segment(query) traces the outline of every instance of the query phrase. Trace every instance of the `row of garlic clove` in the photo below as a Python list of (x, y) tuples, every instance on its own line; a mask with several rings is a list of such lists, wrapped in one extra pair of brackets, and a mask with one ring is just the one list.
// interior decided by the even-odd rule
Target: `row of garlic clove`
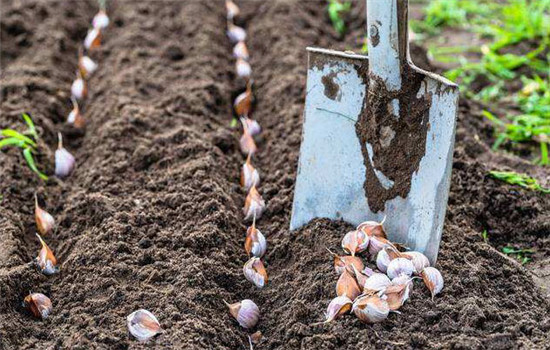
[[(390, 312), (398, 310), (409, 297), (413, 287), (413, 279), (421, 278), (432, 294), (432, 298), (443, 289), (443, 277), (438, 270), (430, 266), (429, 260), (422, 253), (412, 251), (400, 252), (395, 245), (388, 241), (382, 223), (368, 221), (359, 225), (356, 230), (347, 233), (342, 240), (342, 247), (345, 252), (352, 255), (340, 256), (331, 252), (334, 259), (334, 268), (340, 276), (336, 286), (337, 297), (331, 301), (325, 314), (326, 319), (323, 323), (327, 323), (350, 311), (354, 313), (361, 321), (368, 323), (380, 322), (387, 318)], [(376, 257), (376, 263), (380, 272), (375, 272), (371, 269), (364, 266), (362, 259), (355, 255), (365, 251), (369, 252), (371, 258)]]

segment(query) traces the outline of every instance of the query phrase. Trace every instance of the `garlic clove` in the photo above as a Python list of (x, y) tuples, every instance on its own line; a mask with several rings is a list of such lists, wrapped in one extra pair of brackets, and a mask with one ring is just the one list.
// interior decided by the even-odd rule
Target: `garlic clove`
[(357, 282), (350, 272), (349, 273), (346, 269), (340, 276), (337, 283), (336, 288), (336, 292), (338, 296), (346, 296), (352, 300), (361, 294), (361, 290)]
[(101, 9), (94, 17), (92, 20), (92, 24), (93, 28), (102, 29), (106, 28), (109, 24), (109, 18), (107, 15), (105, 10)]
[(84, 46), (87, 50), (91, 50), (100, 47), (101, 43), (101, 30), (98, 28), (93, 28), (92, 30), (88, 31), (84, 41)]
[(391, 311), (395, 311), (399, 309), (404, 303), (408, 299), (410, 291), (409, 282), (402, 284), (393, 284), (389, 286), (385, 289), (383, 293), (386, 297), (386, 301), (388, 304)]
[(242, 188), (243, 186), (248, 192), (253, 186), (255, 187), (259, 186), (260, 181), (260, 177), (257, 169), (252, 166), (251, 161), (251, 155), (249, 154), (246, 161), (243, 165), (241, 171), (241, 175), (240, 180)]
[(362, 273), (368, 277), (372, 276), (375, 272), (370, 268), (368, 266), (363, 269)]
[(249, 229), (248, 227), (245, 242), (245, 250), (249, 256), (251, 255), (255, 257), (260, 258), (265, 254), (267, 247), (267, 242), (263, 234), (256, 228), (254, 223)]
[(260, 312), (258, 307), (253, 301), (248, 299), (245, 299), (240, 302), (232, 304), (228, 304), (225, 300), (224, 303), (228, 306), (230, 313), (237, 321), (242, 327), (248, 329), (252, 328), (256, 325), (259, 320), (260, 316)]
[(37, 318), (45, 319), (49, 317), (49, 316), (52, 311), (52, 302), (48, 297), (41, 293), (31, 293), (24, 298), (23, 305), (30, 310), (33, 315)]
[(230, 0), (226, 0), (225, 5), (226, 5), (227, 17), (228, 20), (232, 20), (235, 17), (240, 13), (240, 9), (239, 8), (234, 2)]
[(368, 278), (369, 277), (363, 274), (353, 265), (351, 265), (351, 270), (349, 266), (347, 271), (352, 270), (350, 271), (357, 282), (360, 290), (363, 291), (363, 287), (366, 282), (366, 281)]
[(98, 64), (93, 61), (90, 57), (86, 56), (80, 56), (79, 59), (79, 66), (80, 74), (85, 78), (92, 74), (97, 68)]
[(376, 263), (378, 270), (386, 274), (387, 268), (391, 260), (388, 254), (385, 249), (381, 249), (376, 256)]
[(323, 324), (331, 322), (341, 316), (350, 311), (353, 303), (351, 299), (346, 296), (339, 296), (333, 299), (332, 299), (328, 306), (325, 314), (326, 320), (323, 322), (316, 323), (313, 325), (319, 324)]
[(364, 265), (361, 258), (353, 256), (340, 256), (332, 252), (327, 248), (327, 249), (334, 259), (334, 266), (336, 273), (340, 274), (343, 273), (346, 267), (352, 266), (359, 271), (363, 271)]
[(43, 274), (47, 275), (51, 275), (59, 272), (59, 268), (56, 265), (57, 261), (53, 253), (42, 238), (37, 232), (36, 235), (39, 240), (41, 244), (41, 249), (36, 259), (36, 263)]
[(369, 245), (369, 238), (366, 234), (361, 231), (353, 231), (347, 232), (342, 241), (342, 247), (346, 253), (351, 254), (353, 257), (357, 253), (359, 253), (366, 250)]
[(58, 148), (55, 153), (55, 175), (60, 178), (66, 177), (74, 170), (75, 164), (75, 160), (74, 156), (70, 153), (64, 148), (63, 149), (62, 138), (61, 133), (58, 133)]
[(383, 225), (385, 218), (382, 222), (370, 221), (366, 221), (358, 225), (357, 228), (358, 231), (362, 231), (370, 237), (375, 236), (381, 238), (387, 239), (387, 238)]
[(401, 275), (405, 275), (410, 276), (415, 272), (414, 264), (409, 260), (405, 258), (397, 258), (390, 261), (387, 268), (387, 274), (390, 279), (393, 279)]
[(239, 59), (242, 59), (248, 61), (249, 57), (249, 52), (246, 45), (244, 41), (240, 41), (234, 46), (233, 51), (233, 56)]
[(377, 292), (385, 290), (387, 287), (391, 285), (391, 281), (385, 274), (381, 273), (375, 273), (368, 277), (363, 286), (364, 292)]
[(409, 287), (409, 292), (412, 292), (413, 286), (413, 278), (409, 276), (405, 275), (400, 275), (393, 279), (392, 280), (392, 285), (398, 285), (407, 284)]
[(382, 250), (387, 244), (392, 244), (386, 239), (381, 237), (375, 236), (371, 236), (370, 239), (369, 243), (368, 250), (371, 256), (374, 257), (378, 254), (378, 252)]
[(245, 155), (249, 155), (253, 154), (257, 151), (257, 147), (255, 142), (252, 136), (248, 131), (247, 129), (244, 129), (243, 135), (241, 136), (240, 141), (240, 146), (241, 150)]
[(129, 331), (134, 337), (140, 341), (146, 341), (149, 339), (162, 332), (159, 322), (155, 316), (147, 310), (141, 309), (134, 312), (127, 316), (127, 326)]
[(261, 218), (266, 206), (265, 202), (254, 185), (250, 189), (248, 194), (245, 200), (245, 204), (243, 210), (245, 216), (244, 220), (246, 221), (253, 220)]
[(425, 284), (430, 291), (432, 296), (432, 301), (435, 295), (439, 294), (443, 288), (444, 284), (443, 278), (440, 272), (436, 268), (432, 267), (425, 267), (420, 274)]
[(236, 68), (237, 76), (240, 78), (249, 79), (252, 71), (250, 64), (245, 60), (241, 58), (237, 58), (236, 63)]
[(257, 135), (261, 132), (261, 128), (258, 122), (252, 119), (245, 117), (246, 118), (241, 118), (241, 123), (243, 124), (243, 128), (247, 128), (246, 129), (251, 136), (253, 136)]
[(247, 117), (250, 113), (252, 105), (252, 97), (251, 82), (248, 80), (246, 90), (237, 96), (233, 104), (235, 112), (240, 118), (242, 116)]
[(76, 79), (73, 82), (71, 86), (71, 94), (72, 98), (79, 100), (86, 98), (87, 94), (87, 86), (85, 81), (82, 77), (79, 72)]
[(246, 31), (242, 28), (231, 23), (228, 23), (228, 28), (227, 33), (228, 37), (232, 43), (236, 43), (240, 41), (244, 41), (246, 38)]
[(46, 211), (40, 208), (38, 204), (37, 196), (35, 193), (35, 219), (38, 230), (40, 234), (45, 235), (51, 233), (55, 226), (55, 221), (52, 215), (51, 215)]
[(262, 261), (258, 257), (253, 257), (248, 261), (246, 262), (243, 268), (243, 272), (247, 280), (255, 284), (259, 288), (263, 288), (267, 283), (268, 279), (267, 272)]
[(71, 100), (73, 104), (73, 109), (68, 116), (67, 121), (67, 123), (71, 124), (75, 127), (77, 128), (81, 128), (85, 126), (85, 120), (81, 113), (77, 102), (75, 98), (71, 96)]
[(409, 257), (413, 264), (415, 268), (415, 273), (419, 273), (425, 268), (430, 266), (430, 263), (427, 257), (423, 254), (419, 252), (413, 251), (407, 251), (409, 252), (400, 253), (406, 257)]
[(362, 321), (366, 323), (377, 323), (385, 320), (388, 316), (390, 309), (388, 304), (385, 300), (380, 297), (376, 295), (366, 295), (360, 297), (354, 301), (352, 308), (352, 312)]

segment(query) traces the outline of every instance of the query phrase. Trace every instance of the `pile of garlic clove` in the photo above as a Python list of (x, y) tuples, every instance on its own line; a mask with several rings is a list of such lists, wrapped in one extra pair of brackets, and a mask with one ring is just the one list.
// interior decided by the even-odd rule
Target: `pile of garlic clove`
[[(424, 254), (414, 251), (400, 252), (395, 245), (388, 240), (382, 222), (366, 221), (358, 226), (355, 230), (346, 233), (342, 241), (342, 248), (347, 255), (339, 255), (328, 250), (333, 257), (335, 271), (340, 275), (336, 285), (336, 297), (328, 305), (324, 321), (315, 324), (322, 324), (330, 322), (351, 311), (362, 321), (370, 324), (384, 321), (391, 312), (397, 312), (408, 299), (413, 287), (413, 279), (422, 279), (432, 296), (432, 301), (434, 296), (440, 293), (444, 284), (442, 274), (435, 268), (430, 266), (430, 262)], [(365, 266), (362, 259), (357, 255), (366, 253), (372, 262), (376, 262), (377, 272)]]

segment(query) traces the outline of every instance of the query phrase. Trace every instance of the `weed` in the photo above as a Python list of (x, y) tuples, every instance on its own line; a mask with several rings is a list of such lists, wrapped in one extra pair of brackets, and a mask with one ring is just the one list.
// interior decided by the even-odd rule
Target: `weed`
[(525, 264), (531, 261), (532, 260), (530, 256), (535, 252), (531, 249), (521, 248), (517, 249), (512, 247), (507, 246), (502, 248), (502, 252), (507, 255), (515, 255), (517, 259), (522, 263), (520, 264)]
[(501, 171), (490, 171), (489, 175), (494, 178), (512, 185), (517, 185), (530, 190), (537, 191), (547, 194), (550, 194), (550, 188), (546, 188), (540, 185), (536, 179), (527, 175), (513, 172)]
[(346, 28), (345, 27), (345, 22), (343, 18), (344, 14), (350, 11), (351, 7), (351, 2), (347, 1), (343, 2), (340, 0), (328, 0), (328, 14), (333, 26), (337, 33), (341, 36), (345, 33)]

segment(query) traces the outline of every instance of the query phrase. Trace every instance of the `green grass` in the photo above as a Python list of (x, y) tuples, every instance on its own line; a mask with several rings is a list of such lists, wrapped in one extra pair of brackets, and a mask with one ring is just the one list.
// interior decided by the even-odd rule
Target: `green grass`
[(328, 7), (327, 9), (329, 17), (336, 32), (341, 36), (345, 33), (346, 29), (345, 22), (343, 18), (343, 15), (350, 11), (351, 7), (351, 2), (347, 1), (335, 0), (328, 0)]
[(29, 114), (23, 113), (22, 116), (27, 126), (27, 130), (25, 132), (21, 133), (13, 129), (8, 128), (0, 130), (0, 149), (7, 147), (16, 147), (21, 149), (24, 158), (29, 168), (39, 176), (43, 180), (48, 180), (48, 177), (38, 169), (33, 155), (36, 151), (38, 137), (35, 126)]
[(502, 248), (502, 252), (507, 255), (512, 255), (516, 257), (521, 263), (521, 264), (525, 264), (531, 261), (531, 257), (530, 256), (535, 252), (531, 249), (521, 248), (515, 248), (507, 246)]
[(530, 190), (541, 192), (546, 194), (550, 194), (550, 188), (542, 187), (538, 182), (538, 180), (525, 174), (521, 174), (513, 172), (503, 171), (490, 171), (489, 175), (494, 178), (512, 185), (516, 185)]

